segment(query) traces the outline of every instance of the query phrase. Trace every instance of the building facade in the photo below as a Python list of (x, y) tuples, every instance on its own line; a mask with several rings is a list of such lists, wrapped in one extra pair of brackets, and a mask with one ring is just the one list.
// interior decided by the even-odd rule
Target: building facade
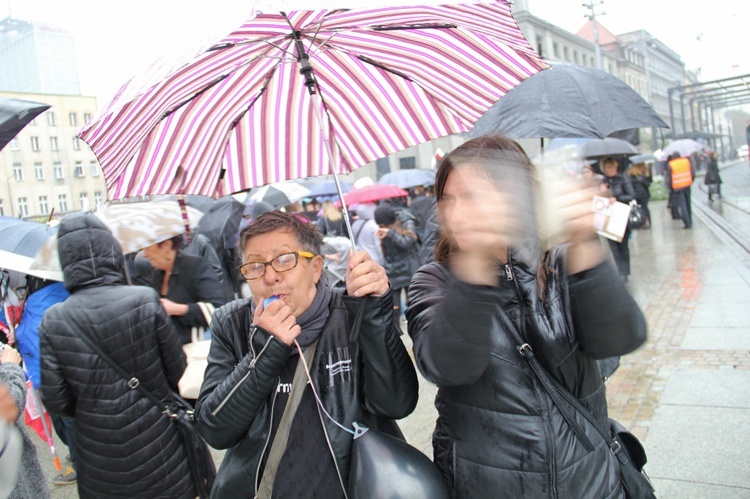
[(27, 218), (47, 218), (52, 215), (59, 216), (72, 211), (94, 209), (107, 199), (106, 184), (96, 157), (87, 145), (76, 136), (78, 131), (97, 109), (96, 98), (87, 96), (0, 92), (0, 96), (46, 103), (52, 106), (22, 130), (0, 153), (0, 215)]
[(46, 94), (80, 95), (80, 85), (74, 37), (61, 28), (45, 24), (32, 23), (8, 17), (0, 21), (0, 91)]

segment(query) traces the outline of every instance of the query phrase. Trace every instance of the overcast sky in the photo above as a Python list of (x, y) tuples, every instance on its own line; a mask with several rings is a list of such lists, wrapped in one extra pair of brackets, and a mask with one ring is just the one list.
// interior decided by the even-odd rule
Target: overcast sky
[[(101, 105), (131, 76), (141, 71), (158, 57), (184, 52), (184, 46), (197, 46), (201, 43), (220, 38), (247, 19), (253, 10), (254, 0), (4, 0), (0, 5), (0, 18), (10, 14), (17, 19), (52, 23), (67, 29), (76, 39), (83, 94), (98, 96)], [(700, 68), (703, 81), (750, 73), (747, 61), (747, 32), (750, 27), (750, 0), (713, 0), (709, 2), (687, 2), (683, 0), (605, 0), (604, 4), (596, 8), (596, 13), (607, 12), (598, 19), (600, 23), (615, 34), (641, 29), (645, 29), (681, 55), (688, 69)], [(575, 33), (586, 21), (584, 15), (589, 11), (582, 6), (583, 0), (528, 0), (531, 13)], [(373, 1), (355, 0), (351, 3), (344, 1), (348, 6), (358, 2), (372, 5)], [(316, 4), (316, 0), (298, 0), (303, 3)]]

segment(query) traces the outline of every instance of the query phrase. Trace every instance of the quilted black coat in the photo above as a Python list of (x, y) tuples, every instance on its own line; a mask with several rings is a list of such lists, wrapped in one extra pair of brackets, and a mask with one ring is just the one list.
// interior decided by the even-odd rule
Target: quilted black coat
[(137, 391), (128, 389), (125, 381), (79, 337), (86, 335), (127, 372), (135, 375), (148, 390), (166, 401), (187, 365), (179, 341), (160, 303), (158, 295), (150, 288), (125, 285), (122, 250), (107, 228), (92, 213), (65, 218), (59, 226), (58, 239), (59, 257), (71, 297), (47, 310), (40, 326), (41, 369), (43, 402), (51, 413), (73, 418), (78, 448), (77, 471), (79, 497), (178, 498), (195, 497), (186, 455), (173, 424), (148, 400)]
[(433, 436), (434, 458), (456, 498), (514, 497), (543, 498), (623, 498), (619, 482), (619, 465), (597, 432), (576, 413), (595, 449), (589, 452), (582, 446), (517, 349), (518, 344), (500, 324), (497, 307), (502, 307), (545, 368), (592, 412), (603, 427), (607, 425), (606, 391), (595, 360), (631, 352), (646, 340), (646, 324), (642, 313), (607, 263), (571, 276), (567, 276), (560, 253), (548, 263), (554, 270), (548, 272), (544, 301), (539, 298), (536, 270), (514, 259), (500, 273), (499, 287), (471, 285), (455, 279), (448, 268), (436, 262), (421, 267), (409, 288), (410, 306), (406, 311), (417, 364), (421, 372), (439, 387), (435, 402), (439, 415)]

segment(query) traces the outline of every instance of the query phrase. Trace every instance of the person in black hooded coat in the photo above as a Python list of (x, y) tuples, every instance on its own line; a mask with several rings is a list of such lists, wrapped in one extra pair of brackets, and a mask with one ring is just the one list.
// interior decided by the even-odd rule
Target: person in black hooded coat
[(58, 249), (66, 287), (72, 296), (47, 310), (40, 326), (41, 376), (41, 396), (49, 412), (74, 419), (78, 457), (78, 492), (80, 497), (195, 498), (195, 492), (186, 453), (175, 426), (162, 411), (138, 391), (129, 389), (126, 381), (90, 348), (80, 336), (86, 335), (127, 372), (138, 378), (144, 387), (163, 400), (169, 400), (186, 366), (179, 339), (154, 290), (146, 287), (126, 285), (121, 248), (106, 226), (93, 214), (85, 213), (63, 219), (58, 229)]

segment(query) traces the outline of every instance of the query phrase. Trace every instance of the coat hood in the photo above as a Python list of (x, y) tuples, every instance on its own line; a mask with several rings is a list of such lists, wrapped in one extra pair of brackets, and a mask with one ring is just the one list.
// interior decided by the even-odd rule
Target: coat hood
[(60, 222), (58, 229), (58, 251), (60, 263), (63, 270), (65, 287), (72, 293), (84, 288), (104, 285), (125, 284), (124, 259), (121, 248), (106, 225), (92, 213), (84, 213), (67, 217)]

